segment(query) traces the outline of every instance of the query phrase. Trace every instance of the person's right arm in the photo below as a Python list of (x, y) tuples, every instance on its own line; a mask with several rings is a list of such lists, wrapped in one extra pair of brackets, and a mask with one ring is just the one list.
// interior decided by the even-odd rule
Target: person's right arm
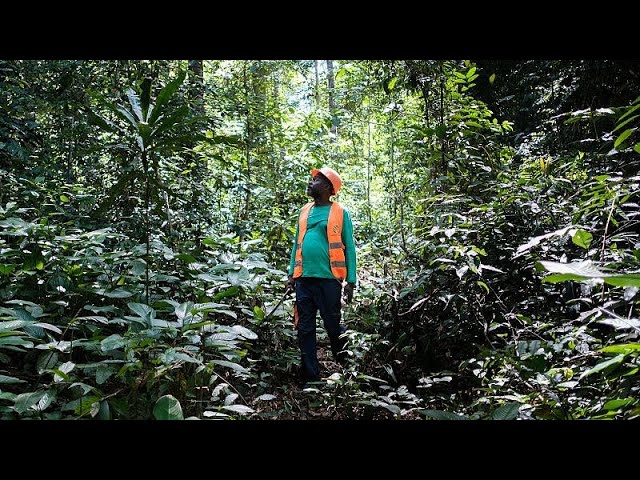
[(287, 288), (293, 288), (294, 282), (293, 276), (295, 264), (296, 248), (298, 236), (298, 230), (299, 228), (298, 221), (296, 221), (296, 229), (295, 234), (293, 240), (293, 244), (290, 256), (290, 262), (288, 272)]

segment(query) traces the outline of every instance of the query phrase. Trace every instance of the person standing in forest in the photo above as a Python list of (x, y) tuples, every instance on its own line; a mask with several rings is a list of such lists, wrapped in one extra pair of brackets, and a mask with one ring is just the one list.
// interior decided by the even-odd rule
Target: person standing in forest
[(303, 383), (320, 380), (316, 346), (316, 313), (319, 312), (330, 340), (333, 357), (341, 364), (346, 360), (345, 342), (341, 335), (345, 330), (341, 322), (341, 301), (344, 293), (345, 303), (351, 303), (356, 283), (356, 255), (351, 216), (340, 203), (330, 201), (330, 197), (338, 193), (342, 185), (342, 180), (336, 171), (325, 166), (311, 171), (312, 177), (305, 192), (314, 199), (302, 207), (298, 219), (290, 261), (287, 286), (295, 289), (295, 319), (301, 356), (301, 379)]

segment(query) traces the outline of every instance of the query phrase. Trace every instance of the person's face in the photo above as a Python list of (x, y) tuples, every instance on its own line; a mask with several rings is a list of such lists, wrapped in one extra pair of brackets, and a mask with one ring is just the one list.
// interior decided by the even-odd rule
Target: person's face
[(326, 191), (331, 192), (332, 187), (328, 179), (321, 174), (317, 174), (317, 175), (311, 178), (308, 184), (306, 192), (309, 195), (315, 198), (320, 197), (323, 192)]

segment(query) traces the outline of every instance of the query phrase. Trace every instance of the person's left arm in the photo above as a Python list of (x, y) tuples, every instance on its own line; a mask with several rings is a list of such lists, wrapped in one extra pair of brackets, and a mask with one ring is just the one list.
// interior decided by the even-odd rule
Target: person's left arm
[(349, 212), (344, 208), (343, 218), (342, 241), (345, 246), (345, 258), (347, 269), (347, 284), (345, 287), (345, 294), (349, 303), (351, 301), (357, 280), (356, 269), (357, 266), (355, 245), (353, 233), (353, 224)]

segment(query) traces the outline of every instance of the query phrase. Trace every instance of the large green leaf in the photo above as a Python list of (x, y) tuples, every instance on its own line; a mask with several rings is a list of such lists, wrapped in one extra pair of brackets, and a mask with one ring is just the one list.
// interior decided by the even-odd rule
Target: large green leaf
[(202, 363), (197, 359), (184, 352), (177, 351), (171, 347), (158, 356), (159, 360), (163, 363), (167, 365), (176, 364), (180, 362), (197, 363)]
[(236, 363), (223, 360), (213, 360), (212, 363), (227, 367), (232, 369), (242, 374), (248, 374), (249, 372), (246, 368)]
[(162, 89), (158, 95), (156, 102), (151, 111), (148, 122), (150, 125), (154, 125), (159, 116), (164, 113), (165, 107), (171, 98), (183, 82), (186, 76), (186, 69), (181, 69), (176, 78), (170, 82), (164, 87)]
[(178, 254), (177, 253), (176, 258), (181, 260), (188, 264), (196, 263), (197, 259), (193, 256), (189, 254)]
[(247, 268), (243, 266), (237, 271), (231, 271), (227, 274), (227, 278), (229, 282), (232, 286), (241, 285), (245, 284), (250, 281), (251, 274)]
[(9, 384), (22, 383), (26, 383), (26, 381), (18, 378), (4, 375), (0, 374), (0, 384)]
[(226, 297), (232, 296), (236, 296), (240, 291), (239, 287), (237, 286), (232, 286), (216, 294), (213, 299), (214, 302)]
[(638, 109), (640, 108), (640, 104), (637, 104), (627, 110), (618, 120), (618, 122), (619, 122), (626, 118), (626, 117), (630, 115)]
[(601, 278), (607, 274), (598, 270), (590, 260), (586, 260), (584, 261), (568, 263), (563, 263), (547, 261), (542, 261), (538, 262), (537, 266), (539, 270), (545, 270), (554, 273), (572, 275), (580, 279), (597, 278)]
[(244, 327), (239, 325), (236, 325), (232, 327), (232, 331), (236, 332), (243, 337), (249, 340), (254, 340), (258, 338), (257, 334), (247, 328)]
[(517, 248), (516, 252), (512, 258), (516, 258), (520, 256), (525, 254), (528, 250), (537, 245), (542, 241), (558, 236), (563, 236), (568, 233), (572, 233), (577, 227), (573, 225), (571, 225), (561, 229), (539, 236), (531, 238), (526, 244), (521, 245)]
[(33, 324), (33, 326), (37, 326), (54, 332), (59, 334), (63, 334), (62, 330), (55, 326), (48, 323), (40, 322), (38, 322)]
[(632, 318), (626, 318), (614, 316), (610, 318), (606, 318), (597, 320), (598, 323), (612, 326), (613, 327), (618, 330), (632, 330), (640, 331), (640, 320)]
[(154, 417), (158, 420), (184, 420), (182, 409), (179, 401), (171, 395), (165, 395), (157, 400), (153, 412)]
[(97, 419), (102, 420), (111, 420), (112, 418), (108, 401), (103, 399), (100, 403), (99, 413), (98, 411)]
[(141, 89), (140, 102), (141, 100), (142, 118), (145, 121), (147, 121), (149, 112), (150, 101), (151, 91), (151, 79), (147, 77), (142, 81), (140, 91)]
[[(174, 110), (172, 113), (167, 116), (160, 116), (157, 123), (149, 133), (155, 138), (168, 131), (179, 123), (184, 125), (185, 123), (184, 119), (190, 112), (189, 106), (181, 106)], [(156, 144), (160, 146), (164, 142), (171, 141), (170, 139), (166, 138), (162, 141), (157, 141)], [(190, 134), (191, 137), (193, 134)]]
[(132, 110), (136, 117), (138, 122), (144, 122), (144, 118), (141, 106), (140, 105), (140, 101), (137, 94), (133, 89), (129, 88), (127, 91), (127, 96), (130, 104), (132, 108)]
[(212, 311), (216, 309), (223, 308), (228, 308), (227, 304), (218, 303), (214, 302), (207, 302), (205, 303), (197, 303), (193, 305), (193, 311), (196, 312), (203, 312)]
[(88, 123), (91, 125), (95, 125), (101, 128), (106, 131), (111, 132), (115, 132), (120, 129), (112, 122), (101, 117), (92, 111), (90, 110), (85, 110), (87, 117)]
[(25, 412), (31, 408), (37, 406), (42, 399), (47, 396), (47, 392), (43, 391), (38, 391), (34, 392), (31, 392), (19, 394), (16, 398), (14, 408), (16, 412), (21, 414)]
[(100, 364), (96, 369), (96, 384), (100, 385), (104, 384), (108, 378), (114, 374), (117, 370), (111, 366), (107, 364)]
[(636, 129), (635, 128), (631, 128), (626, 130), (618, 136), (614, 143), (614, 148), (618, 148)]
[(545, 261), (541, 261), (536, 264), (536, 268), (540, 271), (544, 270), (555, 273), (544, 278), (542, 282), (555, 283), (571, 280), (576, 281), (582, 281), (596, 279), (601, 279), (609, 285), (627, 287), (640, 287), (640, 274), (613, 274), (600, 271), (595, 266), (590, 260), (585, 260), (580, 262), (564, 263)]
[(518, 417), (519, 412), (520, 404), (519, 402), (512, 402), (501, 406), (493, 412), (492, 418), (496, 420), (512, 420)]
[(35, 307), (39, 307), (39, 305), (30, 301), (21, 299), (12, 299), (14, 300), (10, 300), (3, 302), (6, 304), (12, 304), (24, 306), (24, 305), (35, 308)]
[(145, 321), (150, 325), (152, 324), (152, 320), (155, 318), (156, 314), (155, 310), (151, 307), (145, 304), (131, 302), (127, 304), (129, 308), (142, 318)]
[(256, 399), (259, 400), (264, 401), (268, 401), (276, 399), (278, 397), (275, 395), (266, 393), (261, 395)]
[(126, 345), (126, 340), (118, 334), (113, 334), (108, 337), (104, 338), (101, 342), (101, 351), (105, 352), (118, 349)]
[[(21, 328), (25, 326), (30, 325), (34, 322), (30, 321), (22, 320), (13, 320), (11, 321), (4, 321), (0, 322), (0, 332), (7, 331), (13, 331), (16, 329)], [(13, 310), (7, 309), (0, 307), (0, 310), (4, 310), (3, 309), (11, 312), (11, 315), (15, 317)]]
[(89, 305), (85, 305), (83, 308), (86, 310), (93, 311), (94, 313), (101, 312), (117, 312), (118, 308), (112, 305), (100, 306)]
[(0, 264), (0, 275), (8, 275), (12, 273), (15, 270), (16, 266), (15, 264)]
[(189, 316), (191, 311), (194, 307), (194, 306), (193, 302), (185, 302), (175, 307), (174, 313), (179, 320), (184, 320), (184, 319), (188, 314)]
[(627, 353), (640, 352), (640, 343), (629, 343), (627, 344), (611, 345), (603, 348), (599, 351), (607, 353)]
[(120, 105), (116, 105), (114, 111), (119, 117), (126, 121), (128, 121), (136, 132), (138, 128), (138, 123), (134, 117), (131, 112), (128, 111), (125, 107)]
[(619, 275), (611, 275), (604, 278), (605, 283), (615, 286), (628, 287), (635, 287), (640, 288), (640, 274), (621, 274)]
[[(628, 118), (621, 123), (617, 124), (613, 131), (614, 132), (621, 129), (622, 128), (626, 125), (631, 122), (635, 119), (640, 117), (640, 115), (635, 115), (629, 118)], [(639, 107), (640, 107), (640, 105), (636, 106)]]
[(581, 229), (578, 229), (572, 237), (572, 242), (577, 245), (585, 249), (588, 249), (593, 238), (592, 234)]
[(73, 407), (75, 413), (80, 416), (90, 415), (94, 417), (99, 413), (100, 409), (100, 404), (101, 398), (96, 395), (92, 395), (83, 397), (75, 401), (69, 402)]
[(469, 418), (465, 416), (446, 411), (429, 409), (422, 409), (417, 411), (429, 418), (440, 420), (468, 420)]
[(127, 298), (133, 296), (133, 293), (128, 291), (121, 288), (118, 288), (108, 292), (104, 291), (97, 292), (97, 293), (101, 293), (103, 295), (110, 298)]
[(15, 336), (22, 336), (27, 335), (25, 332), (13, 330), (8, 330), (10, 331), (0, 331), (0, 338), (2, 337)]
[(628, 397), (626, 398), (610, 400), (601, 408), (604, 410), (617, 410), (622, 407), (628, 406), (638, 402), (635, 398)]
[(226, 410), (241, 414), (242, 415), (246, 415), (254, 412), (254, 409), (251, 408), (247, 406), (238, 404), (233, 404), (235, 405), (229, 405), (221, 407)]
[(612, 368), (622, 363), (627, 355), (624, 354), (620, 354), (608, 360), (599, 363), (594, 367), (582, 373), (580, 377), (580, 380), (585, 377), (609, 368)]
[[(4, 337), (0, 338), (0, 348), (5, 348), (12, 349), (8, 346), (19, 346), (28, 348), (32, 348), (34, 344), (30, 341), (28, 341), (16, 336), (12, 336), (8, 337)], [(23, 350), (18, 350), (21, 351)]]
[(399, 406), (392, 404), (376, 399), (372, 399), (369, 403), (373, 406), (380, 407), (384, 408), (389, 411), (395, 415), (400, 415), (402, 410)]

